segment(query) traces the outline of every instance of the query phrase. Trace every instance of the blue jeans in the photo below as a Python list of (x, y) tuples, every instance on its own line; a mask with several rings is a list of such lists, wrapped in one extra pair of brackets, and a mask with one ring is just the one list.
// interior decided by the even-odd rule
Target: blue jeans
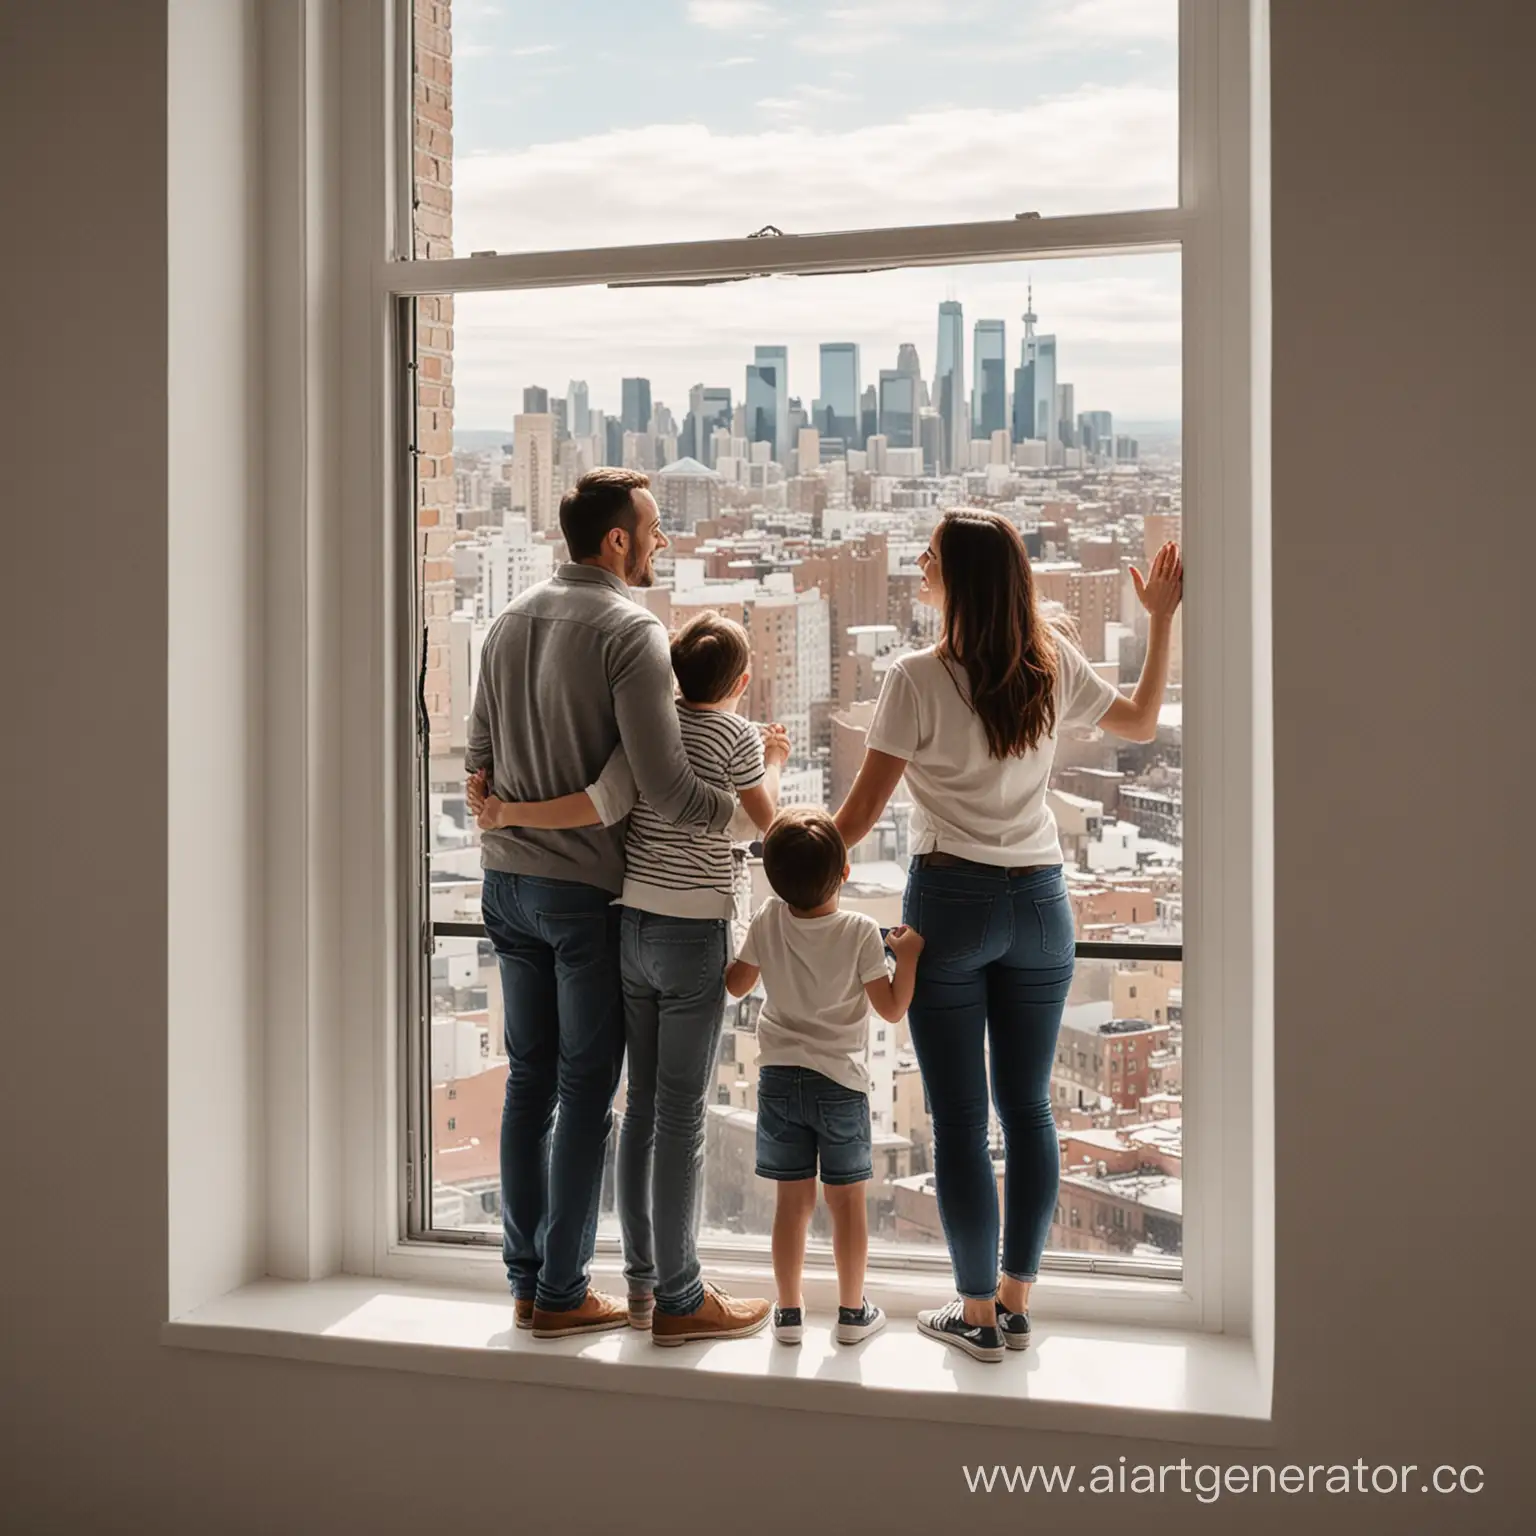
[(657, 1311), (674, 1316), (693, 1312), (705, 1298), (696, 1243), (702, 1201), (702, 1164), (706, 1099), (715, 1071), (723, 1020), (729, 923), (724, 919), (676, 918), (625, 908), (622, 917), (621, 967), (628, 1060), (627, 1096), (616, 1165), (617, 1200), (626, 1257), (626, 1275), (632, 1295), (654, 1291)]
[(504, 1259), (513, 1295), (550, 1310), (571, 1310), (584, 1300), (596, 1234), (603, 1165), (623, 1051), (623, 1019), (619, 972), (619, 913), (609, 892), (579, 883), (486, 870), (482, 898), (484, 923), (498, 957), (505, 1009), (505, 1045), (508, 1067), (500, 1143)]
[(1050, 1098), (1050, 1079), (1057, 1038), (1074, 968), (1075, 938), (1073, 917), (1059, 866), (1018, 876), (974, 865), (940, 867), (912, 865), (902, 915), (925, 938), (908, 1022), (931, 1108), (938, 1207), (961, 1297), (979, 1299), (994, 1296), (998, 1279), (999, 1215), (995, 1174), (988, 1144), (987, 1046), (990, 1050), (992, 1093), (1004, 1138), (1005, 1174), (1002, 1229), (1002, 1270), (1019, 1281), (1035, 1279), (1053, 1216), (1059, 1177), (1059, 1147)]

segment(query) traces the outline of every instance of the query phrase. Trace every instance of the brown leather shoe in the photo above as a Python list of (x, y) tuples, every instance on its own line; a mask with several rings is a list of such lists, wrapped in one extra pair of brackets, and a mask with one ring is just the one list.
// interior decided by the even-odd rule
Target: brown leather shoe
[(744, 1338), (759, 1332), (769, 1321), (771, 1306), (766, 1299), (735, 1300), (713, 1285), (706, 1285), (704, 1300), (692, 1313), (676, 1316), (656, 1312), (652, 1324), (653, 1341), (658, 1345), (671, 1346), (693, 1341)]
[(590, 1289), (587, 1295), (577, 1307), (569, 1310), (554, 1311), (535, 1306), (531, 1324), (534, 1339), (556, 1339), (628, 1327), (629, 1315), (627, 1303)]
[(530, 1299), (514, 1298), (515, 1312), (515, 1327), (520, 1330), (532, 1330), (534, 1323), (534, 1302)]

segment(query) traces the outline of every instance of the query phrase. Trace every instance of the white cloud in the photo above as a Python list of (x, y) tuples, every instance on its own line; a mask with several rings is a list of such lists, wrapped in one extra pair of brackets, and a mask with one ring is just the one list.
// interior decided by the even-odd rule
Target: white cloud
[(518, 47), (507, 50), (510, 57), (528, 57), (551, 54), (561, 51), (564, 45), (545, 43)]
[(743, 55), (730, 57), (716, 62), (709, 67), (717, 69), (730, 69), (753, 64), (755, 60), (754, 56)]
[[(1007, 217), (1028, 209), (1048, 215), (1167, 205), (1176, 192), (1177, 104), (1174, 92), (1129, 87), (1094, 89), (1016, 109), (966, 108), (914, 114), (898, 121), (830, 132), (787, 124), (757, 133), (722, 133), (698, 123), (662, 124), (467, 158), (455, 170), (455, 235), (460, 248), (514, 250), (577, 248), (597, 243), (633, 243), (741, 236), (769, 220), (789, 230), (808, 231)], [(789, 104), (804, 98), (769, 97)]]
[(735, 31), (756, 28), (778, 28), (787, 20), (774, 7), (763, 0), (689, 0), (688, 18), (693, 24), (717, 31)]
[(460, 60), (492, 56), (497, 51), (493, 45), (484, 43), (478, 43), (455, 39), (453, 45), (453, 56), (455, 60)]

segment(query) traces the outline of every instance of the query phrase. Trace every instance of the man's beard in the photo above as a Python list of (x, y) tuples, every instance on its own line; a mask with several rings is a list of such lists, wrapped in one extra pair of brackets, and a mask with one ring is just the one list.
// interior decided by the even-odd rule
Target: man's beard
[(647, 588), (654, 585), (654, 571), (650, 556), (640, 559), (637, 554), (632, 554), (631, 558), (626, 562), (625, 577), (626, 584), (634, 588)]

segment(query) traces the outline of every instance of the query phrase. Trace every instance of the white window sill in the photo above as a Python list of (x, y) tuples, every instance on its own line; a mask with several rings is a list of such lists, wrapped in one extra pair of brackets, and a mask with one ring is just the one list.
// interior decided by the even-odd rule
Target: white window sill
[(311, 1283), (266, 1280), (243, 1288), (164, 1325), (161, 1339), (169, 1345), (318, 1362), (848, 1414), (1124, 1435), (1215, 1444), (1254, 1445), (1269, 1441), (1269, 1404), (1249, 1341), (1174, 1330), (1081, 1323), (1037, 1324), (1034, 1348), (984, 1365), (919, 1335), (910, 1321), (894, 1319), (883, 1334), (854, 1349), (833, 1344), (827, 1322), (813, 1315), (801, 1347), (779, 1346), (768, 1331), (750, 1339), (660, 1349), (644, 1334), (626, 1329), (582, 1340), (540, 1342), (514, 1328), (511, 1299), (373, 1278), (339, 1277)]

